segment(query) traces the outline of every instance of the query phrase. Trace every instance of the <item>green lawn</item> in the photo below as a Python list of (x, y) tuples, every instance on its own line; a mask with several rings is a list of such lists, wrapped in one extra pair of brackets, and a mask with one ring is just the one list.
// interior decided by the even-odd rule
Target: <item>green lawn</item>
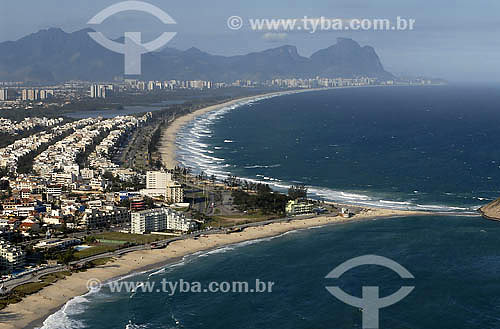
[(99, 244), (89, 248), (78, 251), (74, 253), (74, 258), (77, 260), (101, 254), (118, 250), (120, 246), (115, 244), (111, 245), (107, 244)]
[(94, 236), (98, 239), (117, 241), (126, 242), (137, 244), (146, 244), (161, 240), (165, 238), (157, 235), (150, 235), (146, 234), (142, 235), (138, 234), (132, 234), (117, 232), (105, 232), (107, 233), (102, 233)]
[(206, 223), (205, 226), (222, 227), (228, 227), (236, 225), (266, 221), (272, 219), (277, 218), (277, 215), (263, 215), (259, 213), (250, 213), (246, 214), (223, 216), (211, 216), (212, 220)]
[(97, 259), (92, 261), (88, 263), (91, 267), (94, 267), (104, 265), (109, 262), (113, 260), (112, 259), (111, 257), (107, 257), (105, 258)]

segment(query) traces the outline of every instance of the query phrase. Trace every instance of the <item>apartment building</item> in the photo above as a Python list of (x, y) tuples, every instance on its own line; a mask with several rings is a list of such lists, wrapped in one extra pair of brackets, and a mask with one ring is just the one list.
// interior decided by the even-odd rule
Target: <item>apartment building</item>
[(196, 228), (197, 225), (195, 221), (187, 218), (182, 214), (175, 211), (169, 208), (160, 208), (156, 209), (153, 209), (132, 213), (131, 218), (131, 233), (136, 234), (142, 234), (154, 232), (158, 232), (168, 230), (187, 232)]
[(16, 269), (22, 268), (24, 265), (25, 257), (25, 253), (20, 248), (13, 245), (3, 240), (0, 240), (0, 269), (10, 272)]

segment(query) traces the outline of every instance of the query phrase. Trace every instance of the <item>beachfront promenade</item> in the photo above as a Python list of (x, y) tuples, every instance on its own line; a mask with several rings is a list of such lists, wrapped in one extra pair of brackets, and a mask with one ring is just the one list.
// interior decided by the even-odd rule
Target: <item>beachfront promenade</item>
[[(71, 267), (83, 266), (87, 263), (98, 260), (108, 258), (119, 257), (125, 254), (132, 252), (151, 249), (151, 245), (147, 244), (124, 248), (116, 251), (92, 256), (76, 261), (71, 262), (67, 265), (59, 265), (34, 271), (3, 282), (3, 293), (7, 293), (19, 286), (29, 283), (39, 282), (43, 276), (67, 270)], [(239, 231), (250, 227), (265, 226), (273, 223), (288, 222), (291, 220), (308, 219), (317, 217), (313, 215), (308, 215), (306, 216), (288, 217), (264, 221), (233, 226), (225, 228), (212, 229), (210, 230), (197, 232), (163, 240), (158, 241), (154, 243), (157, 248), (164, 248), (176, 241), (197, 238), (202, 235), (220, 234), (232, 231)]]

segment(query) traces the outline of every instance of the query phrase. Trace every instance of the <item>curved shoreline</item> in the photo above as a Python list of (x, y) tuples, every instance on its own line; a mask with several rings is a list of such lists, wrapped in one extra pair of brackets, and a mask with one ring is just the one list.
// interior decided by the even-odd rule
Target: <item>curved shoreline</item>
[[(404, 85), (369, 85), (365, 86), (352, 86), (308, 89), (268, 93), (251, 96), (238, 98), (233, 100), (202, 108), (177, 118), (167, 126), (162, 135), (158, 149), (161, 155), (164, 164), (168, 169), (172, 169), (178, 164), (176, 151), (178, 147), (177, 140), (179, 131), (189, 124), (205, 114), (218, 111), (236, 104), (250, 102), (254, 100), (314, 91), (327, 91), (339, 89), (368, 88), (391, 87), (412, 87)], [(384, 209), (391, 209), (405, 211), (417, 211), (454, 214), (457, 210), (456, 206), (452, 205), (448, 206), (444, 205), (425, 204), (421, 205), (416, 203), (402, 206), (395, 206), (400, 202), (390, 200), (382, 200), (386, 204), (376, 204), (378, 199), (376, 196), (362, 195), (370, 200), (356, 199), (352, 200), (327, 196), (321, 193), (325, 191), (338, 194), (351, 193), (359, 193), (357, 192), (343, 191), (321, 186), (308, 186), (311, 197), (313, 199), (327, 200), (327, 202), (344, 205), (348, 207), (356, 207)], [(239, 176), (239, 178), (250, 182), (268, 184), (274, 189), (286, 193), (287, 186), (284, 188), (278, 184), (272, 181), (265, 181), (254, 178)], [(472, 207), (460, 209), (466, 215), (476, 215), (476, 210)], [(208, 170), (199, 167), (195, 164), (192, 166), (198, 170)], [(216, 173), (215, 175), (219, 180), (222, 176)], [(188, 162), (184, 166), (191, 166)], [(287, 182), (286, 184), (292, 185), (292, 183)]]
[(75, 273), (36, 293), (28, 296), (18, 303), (10, 305), (0, 312), (0, 328), (12, 329), (17, 328), (40, 328), (49, 316), (55, 314), (74, 298), (88, 293), (87, 281), (91, 279), (97, 279), (104, 282), (160, 268), (177, 261), (188, 255), (242, 242), (277, 236), (286, 232), (309, 228), (334, 224), (344, 224), (366, 220), (393, 218), (401, 218), (411, 216), (434, 215), (433, 213), (401, 211), (382, 209), (373, 209), (357, 215), (351, 218), (333, 217), (324, 216), (307, 219), (296, 219), (289, 222), (281, 222), (247, 228), (241, 232), (226, 234), (212, 234), (193, 239), (188, 239), (174, 242), (164, 249), (146, 250), (131, 252), (115, 259), (110, 263), (90, 269), (84, 272)]
[(257, 99), (275, 97), (294, 94), (307, 92), (331, 90), (336, 88), (316, 88), (310, 89), (274, 92), (239, 98), (203, 108), (177, 118), (172, 122), (168, 126), (162, 134), (161, 142), (158, 148), (164, 164), (168, 169), (172, 169), (177, 165), (176, 154), (176, 140), (178, 131), (191, 121), (204, 114), (243, 102), (250, 102)]
[[(85, 295), (88, 291), (86, 283), (88, 279), (95, 278), (103, 282), (160, 268), (177, 261), (188, 255), (242, 242), (278, 236), (286, 232), (309, 228), (334, 224), (342, 224), (367, 220), (426, 215), (433, 215), (437, 216), (448, 215), (464, 216), (459, 213), (444, 213), (374, 208), (349, 219), (325, 216), (308, 219), (300, 219), (248, 228), (241, 232), (229, 234), (213, 234), (196, 239), (188, 239), (174, 242), (165, 249), (136, 251), (124, 255), (105, 265), (96, 267), (85, 272), (76, 273), (23, 299), (20, 303), (10, 305), (0, 312), (0, 328), (32, 328), (41, 327), (46, 319), (52, 314), (56, 313), (75, 297)], [(321, 88), (292, 91), (277, 92), (241, 98), (200, 109), (189, 114), (178, 118), (170, 124), (162, 135), (161, 144), (159, 148), (164, 162), (168, 168), (173, 168), (176, 164), (175, 149), (176, 135), (181, 128), (192, 120), (203, 114), (242, 102), (249, 101), (265, 97), (271, 97), (304, 92), (329, 90), (333, 88)]]

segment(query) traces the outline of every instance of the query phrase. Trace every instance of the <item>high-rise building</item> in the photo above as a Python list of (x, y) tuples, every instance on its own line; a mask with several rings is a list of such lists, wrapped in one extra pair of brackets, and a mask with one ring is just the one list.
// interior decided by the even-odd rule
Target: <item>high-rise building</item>
[(111, 85), (99, 85), (95, 84), (90, 87), (90, 97), (93, 98), (105, 98), (109, 95), (108, 91), (112, 91), (113, 90), (113, 86)]
[(39, 100), (40, 98), (40, 94), (39, 90), (33, 89), (23, 89), (22, 92), (22, 100), (25, 101), (32, 101)]
[(54, 93), (53, 90), (40, 90), (40, 99), (43, 100), (48, 99), (52, 97), (53, 97)]
[(168, 183), (172, 181), (172, 177), (170, 173), (163, 172), (157, 171), (148, 171), (146, 175), (146, 188), (149, 189), (163, 189), (167, 188)]
[(7, 101), (9, 98), (9, 90), (7, 89), (0, 89), (0, 101)]
[(98, 86), (96, 85), (91, 85), (90, 90), (90, 97), (93, 98), (97, 98), (98, 91), (96, 90), (98, 90)]
[(142, 195), (147, 195), (151, 197), (164, 196), (165, 201), (172, 203), (179, 203), (183, 202), (184, 195), (182, 186), (178, 183), (172, 180), (172, 175), (169, 173), (157, 171), (149, 171), (146, 175), (146, 189), (141, 191)]
[(181, 185), (175, 182), (170, 182), (167, 186), (165, 196), (165, 201), (169, 202), (170, 203), (182, 203), (184, 199), (183, 189)]
[(131, 233), (136, 234), (142, 234), (146, 233), (157, 232), (166, 230), (167, 215), (164, 209), (151, 209), (146, 211), (135, 212), (131, 214)]

